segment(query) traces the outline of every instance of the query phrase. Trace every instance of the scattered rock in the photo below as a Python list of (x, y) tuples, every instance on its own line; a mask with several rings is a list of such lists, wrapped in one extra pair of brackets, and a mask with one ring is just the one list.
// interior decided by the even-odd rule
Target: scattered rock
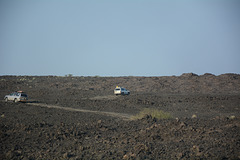
[(197, 118), (197, 115), (193, 114), (192, 117), (193, 118)]
[(237, 118), (233, 115), (229, 117), (229, 119), (233, 119)]

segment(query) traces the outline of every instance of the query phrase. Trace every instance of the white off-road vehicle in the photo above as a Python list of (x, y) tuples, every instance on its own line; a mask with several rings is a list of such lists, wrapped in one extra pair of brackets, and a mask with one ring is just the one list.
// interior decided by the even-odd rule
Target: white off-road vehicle
[(119, 87), (117, 86), (114, 90), (114, 94), (117, 95), (129, 95), (130, 93), (130, 91), (125, 89), (126, 88)]
[(27, 94), (21, 91), (17, 91), (15, 92), (14, 92), (10, 94), (5, 96), (4, 99), (7, 103), (7, 101), (22, 102), (26, 102), (28, 99), (28, 98)]

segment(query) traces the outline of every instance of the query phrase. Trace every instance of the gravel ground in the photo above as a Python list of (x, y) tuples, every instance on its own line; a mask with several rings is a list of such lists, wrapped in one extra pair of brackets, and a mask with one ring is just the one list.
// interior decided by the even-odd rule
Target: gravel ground
[[(25, 90), (29, 96), (29, 103), (0, 102), (0, 159), (240, 159), (240, 75), (228, 74), (217, 76), (206, 74), (199, 76), (191, 73), (180, 76), (162, 77), (63, 77), (49, 76), (45, 77), (39, 76), (0, 76), (0, 97), (16, 90)], [(130, 118), (145, 108), (154, 108), (170, 113), (172, 118), (163, 120), (154, 118), (150, 115), (146, 115), (141, 119), (134, 120)], [(130, 96), (113, 96), (113, 90), (116, 85), (125, 87), (131, 91)]]

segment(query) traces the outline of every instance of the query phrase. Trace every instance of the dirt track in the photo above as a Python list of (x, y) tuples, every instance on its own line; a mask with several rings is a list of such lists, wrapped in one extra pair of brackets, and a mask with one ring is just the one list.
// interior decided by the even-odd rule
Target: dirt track
[(52, 108), (62, 110), (77, 112), (91, 113), (104, 115), (105, 116), (109, 116), (117, 118), (120, 118), (124, 120), (130, 120), (132, 115), (125, 114), (113, 112), (96, 111), (95, 111), (83, 109), (78, 109), (74, 108), (64, 107), (53, 105), (44, 104), (38, 103), (27, 103), (27, 105), (30, 105), (43, 107)]
[[(27, 92), (31, 103), (24, 103), (0, 102), (0, 120), (1, 124), (0, 141), (0, 159), (240, 159), (240, 75), (228, 74), (217, 76), (207, 74), (199, 76), (194, 74), (183, 74), (182, 76), (162, 77), (61, 77), (49, 76), (45, 77), (7, 76), (0, 77), (0, 96), (2, 97), (12, 91), (23, 90)], [(155, 108), (170, 113), (173, 118), (166, 120), (158, 120), (148, 115), (139, 120), (122, 120), (138, 113), (145, 108)], [(131, 96), (113, 96), (113, 90), (116, 85), (123, 86), (131, 91)]]

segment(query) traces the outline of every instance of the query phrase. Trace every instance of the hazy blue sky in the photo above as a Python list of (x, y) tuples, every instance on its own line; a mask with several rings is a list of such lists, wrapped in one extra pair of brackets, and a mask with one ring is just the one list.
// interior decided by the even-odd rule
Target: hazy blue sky
[(61, 75), (72, 74), (76, 76), (129, 76), (168, 76), (191, 72), (198, 74), (211, 73), (217, 75), (225, 73), (240, 73), (240, 0), (0, 0), (0, 75)]

